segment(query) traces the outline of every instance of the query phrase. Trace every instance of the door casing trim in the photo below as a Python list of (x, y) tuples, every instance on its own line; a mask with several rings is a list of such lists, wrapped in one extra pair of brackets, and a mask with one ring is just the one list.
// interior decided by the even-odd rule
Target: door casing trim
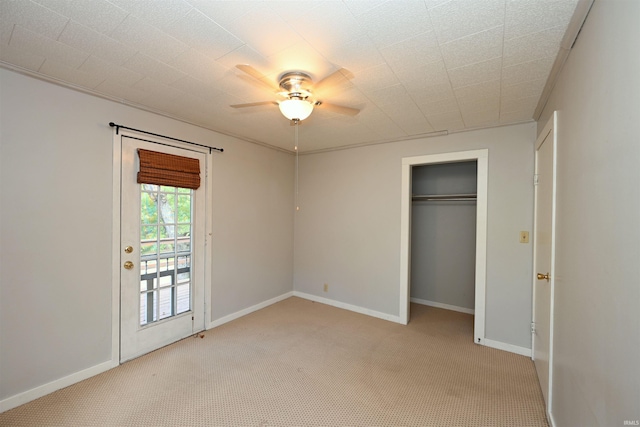
[[(558, 133), (557, 129), (558, 117), (558, 111), (554, 111), (536, 141), (534, 155), (535, 162), (534, 167), (534, 173), (537, 173), (538, 167), (538, 160), (537, 153), (540, 147), (549, 136), (552, 137), (551, 141), (553, 146), (552, 150), (553, 154), (552, 171), (553, 175), (552, 182), (552, 204), (551, 227), (551, 246), (550, 279), (549, 283), (550, 289), (550, 300), (549, 339), (549, 355), (548, 368), (549, 372), (547, 396), (547, 407), (546, 409), (548, 421), (552, 420), (552, 411), (553, 345), (554, 308), (555, 280), (555, 257), (556, 235), (557, 181), (557, 141)], [(532, 280), (532, 324), (535, 319), (535, 288), (537, 280), (535, 269), (537, 265), (536, 253), (537, 249), (536, 233), (538, 197), (537, 188), (534, 192), (533, 249), (532, 265), (534, 269)], [(535, 359), (534, 332), (531, 335), (531, 360)]]
[(475, 304), (474, 311), (474, 343), (485, 345), (486, 278), (487, 246), (488, 166), (488, 149), (473, 150), (402, 158), (401, 216), (401, 225), (400, 284), (399, 288), (400, 296), (399, 318), (402, 323), (408, 324), (409, 320), (411, 257), (410, 253), (411, 237), (411, 198), (412, 188), (411, 178), (413, 166), (477, 160), (477, 190), (476, 223)]

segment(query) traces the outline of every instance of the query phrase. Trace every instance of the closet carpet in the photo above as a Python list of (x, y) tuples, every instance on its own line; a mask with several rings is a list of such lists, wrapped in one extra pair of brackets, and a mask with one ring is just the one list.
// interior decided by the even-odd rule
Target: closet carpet
[(547, 426), (543, 400), (532, 362), (529, 358), (473, 344), (473, 319), (471, 315), (412, 304), (410, 325), (405, 326), (293, 297), (204, 333), (204, 338), (191, 337), (124, 364), (116, 368), (1, 414), (0, 426), (367, 426)]

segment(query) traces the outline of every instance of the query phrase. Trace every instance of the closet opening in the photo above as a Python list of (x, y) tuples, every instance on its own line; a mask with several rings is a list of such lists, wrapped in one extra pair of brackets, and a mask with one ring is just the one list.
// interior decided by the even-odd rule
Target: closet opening
[(488, 181), (488, 150), (477, 150), (404, 158), (402, 162), (401, 251), (400, 319), (406, 324), (410, 321), (410, 302), (474, 315), (474, 343), (484, 344), (485, 314), (487, 205)]
[(475, 306), (476, 212), (477, 190), (477, 160), (468, 161), (414, 166), (412, 170), (411, 247), (410, 302), (470, 314), (474, 314)]

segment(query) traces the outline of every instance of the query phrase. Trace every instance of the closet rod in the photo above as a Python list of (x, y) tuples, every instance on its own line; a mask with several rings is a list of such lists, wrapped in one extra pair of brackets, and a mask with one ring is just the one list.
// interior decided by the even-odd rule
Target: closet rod
[(413, 195), (412, 198), (413, 201), (474, 201), (478, 198), (476, 194), (449, 194), (447, 195)]
[(221, 148), (212, 147), (188, 141), (167, 136), (150, 132), (121, 125), (110, 122), (108, 126), (116, 128), (116, 135), (119, 134), (119, 129), (125, 129), (134, 131), (150, 135), (164, 138), (185, 143), (206, 148), (209, 149), (210, 154), (212, 150), (222, 152), (225, 150)]

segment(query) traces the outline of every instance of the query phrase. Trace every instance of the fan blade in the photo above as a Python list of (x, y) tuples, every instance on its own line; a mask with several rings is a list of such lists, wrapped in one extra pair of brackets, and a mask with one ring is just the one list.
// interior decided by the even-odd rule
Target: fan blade
[(329, 75), (314, 85), (314, 94), (317, 94), (324, 90), (330, 89), (332, 85), (333, 86), (346, 83), (354, 77), (352, 73), (344, 68), (342, 68)]
[(277, 102), (273, 101), (263, 101), (259, 102), (247, 103), (242, 104), (238, 104), (230, 105), (230, 107), (235, 108), (256, 107), (254, 106), (270, 105), (268, 104), (278, 105)]
[(320, 103), (316, 103), (316, 108), (321, 108), (333, 112), (346, 115), (353, 116), (357, 115), (360, 111), (359, 109), (338, 105), (322, 102), (318, 102)]
[(269, 80), (268, 78), (251, 66), (246, 64), (239, 64), (235, 66), (237, 68), (255, 79), (270, 90), (275, 91), (280, 91), (279, 87)]

